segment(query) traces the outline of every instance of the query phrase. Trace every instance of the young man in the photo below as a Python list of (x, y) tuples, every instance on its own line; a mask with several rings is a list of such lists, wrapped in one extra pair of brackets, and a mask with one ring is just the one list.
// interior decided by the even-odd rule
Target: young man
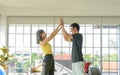
[(59, 21), (61, 22), (63, 35), (65, 40), (69, 42), (72, 42), (72, 75), (85, 75), (84, 68), (84, 61), (82, 52), (82, 48), (83, 38), (82, 34), (80, 33), (79, 32), (80, 27), (79, 24), (75, 23), (73, 23), (70, 25), (72, 34), (67, 33), (64, 27), (64, 24), (62, 19)]

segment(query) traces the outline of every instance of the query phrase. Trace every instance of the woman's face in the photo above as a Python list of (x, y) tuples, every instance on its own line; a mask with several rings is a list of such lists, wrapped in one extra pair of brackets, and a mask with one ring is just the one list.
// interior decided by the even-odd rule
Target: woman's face
[(44, 39), (46, 38), (46, 33), (44, 31), (41, 35), (43, 40)]

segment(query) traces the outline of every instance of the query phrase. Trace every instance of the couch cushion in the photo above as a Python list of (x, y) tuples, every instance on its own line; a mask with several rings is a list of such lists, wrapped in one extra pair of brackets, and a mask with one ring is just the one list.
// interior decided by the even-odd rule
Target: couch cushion
[(84, 65), (84, 69), (85, 73), (88, 73), (89, 65), (90, 67), (90, 62), (85, 62)]

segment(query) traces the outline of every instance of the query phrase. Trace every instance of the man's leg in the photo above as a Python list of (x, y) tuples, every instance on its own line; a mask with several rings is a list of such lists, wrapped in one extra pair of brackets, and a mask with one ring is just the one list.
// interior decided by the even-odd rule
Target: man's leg
[(84, 68), (84, 62), (76, 62), (72, 64), (72, 69), (73, 67), (72, 71), (73, 71), (72, 75), (85, 75)]

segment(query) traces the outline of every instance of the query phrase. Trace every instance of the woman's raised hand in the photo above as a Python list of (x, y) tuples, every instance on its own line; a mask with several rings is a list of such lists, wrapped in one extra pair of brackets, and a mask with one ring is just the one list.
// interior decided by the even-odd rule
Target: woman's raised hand
[(64, 24), (63, 19), (60, 19), (60, 25), (64, 27)]

